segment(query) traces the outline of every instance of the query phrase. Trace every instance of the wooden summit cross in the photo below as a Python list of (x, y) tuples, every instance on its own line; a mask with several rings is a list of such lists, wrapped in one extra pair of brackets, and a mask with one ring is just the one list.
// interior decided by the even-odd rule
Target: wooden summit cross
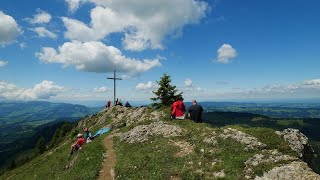
[(114, 82), (114, 105), (116, 105), (116, 80), (122, 80), (122, 78), (116, 78), (116, 70), (114, 70), (114, 76), (111, 78), (106, 78), (108, 79), (112, 79)]

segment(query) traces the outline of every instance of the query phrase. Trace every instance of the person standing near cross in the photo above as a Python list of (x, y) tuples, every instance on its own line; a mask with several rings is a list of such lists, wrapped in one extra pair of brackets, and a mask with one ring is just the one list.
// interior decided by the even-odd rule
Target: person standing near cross
[(108, 79), (112, 79), (114, 82), (114, 105), (116, 105), (116, 80), (122, 80), (122, 78), (117, 78), (116, 75), (116, 70), (114, 70), (114, 76), (111, 78), (106, 78)]

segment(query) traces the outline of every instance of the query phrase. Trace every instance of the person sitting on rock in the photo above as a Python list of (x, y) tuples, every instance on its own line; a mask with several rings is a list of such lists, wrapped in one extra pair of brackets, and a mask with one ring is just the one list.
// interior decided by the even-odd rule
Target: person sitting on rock
[(71, 151), (69, 155), (72, 155), (73, 153), (74, 152), (81, 148), (82, 145), (85, 144), (85, 139), (84, 139), (82, 134), (80, 132), (77, 136), (77, 141), (73, 144), (71, 146)]
[(196, 100), (192, 100), (192, 105), (189, 107), (188, 112), (188, 117), (192, 120), (197, 123), (202, 123), (202, 114), (203, 110), (202, 106), (198, 104)]
[(117, 106), (123, 106), (122, 101), (121, 103), (121, 98), (119, 101), (117, 98), (116, 105)]
[(183, 102), (184, 99), (180, 96), (176, 99), (178, 100), (174, 102), (171, 107), (171, 115), (172, 119), (185, 119), (185, 114), (184, 114), (186, 110), (185, 107), (184, 103)]
[(89, 142), (93, 139), (91, 133), (88, 128), (85, 128), (83, 129), (86, 134), (85, 137), (86, 142)]

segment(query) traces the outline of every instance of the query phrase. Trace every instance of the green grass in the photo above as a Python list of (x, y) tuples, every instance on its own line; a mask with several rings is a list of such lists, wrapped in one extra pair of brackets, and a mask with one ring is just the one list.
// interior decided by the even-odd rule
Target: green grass
[(267, 145), (266, 149), (278, 149), (279, 151), (280, 152), (294, 156), (296, 156), (296, 154), (295, 152), (291, 150), (290, 146), (279, 136), (277, 135), (273, 129), (259, 127), (253, 128), (252, 127), (248, 128), (245, 127), (232, 125), (233, 126), (227, 126), (225, 127), (230, 127), (244, 132), (255, 137), (261, 142), (265, 143)]
[[(84, 145), (82, 149), (74, 153), (72, 156), (68, 157), (69, 152), (71, 143), (65, 144), (60, 148), (49, 156), (47, 151), (44, 155), (38, 157), (26, 164), (18, 168), (8, 172), (1, 176), (0, 175), (0, 179), (5, 179), (9, 177), (12, 179), (33, 179), (86, 179), (96, 179), (100, 169), (103, 156), (105, 149), (102, 143), (102, 139), (106, 136), (104, 135), (85, 145)], [(66, 168), (75, 157), (77, 157), (74, 164), (71, 168), (67, 169)]]
[[(248, 151), (243, 151), (244, 145), (229, 139), (219, 139), (216, 147), (203, 143), (203, 139), (210, 136), (213, 130), (218, 133), (223, 131), (221, 128), (211, 128), (206, 124), (197, 124), (190, 121), (169, 121), (166, 123), (177, 125), (186, 130), (181, 136), (169, 138), (159, 137), (152, 137), (147, 141), (143, 143), (136, 143), (130, 144), (125, 142), (121, 142), (119, 138), (114, 138), (114, 144), (117, 161), (115, 171), (118, 179), (168, 179), (171, 177), (179, 177), (183, 179), (212, 179), (212, 172), (217, 172), (224, 170), (227, 176), (223, 179), (243, 179), (244, 162), (259, 151), (254, 150)], [(64, 145), (58, 150), (50, 156), (40, 156), (25, 165), (7, 173), (0, 177), (0, 179), (12, 176), (12, 179), (45, 179), (49, 177), (53, 179), (97, 179), (98, 172), (101, 168), (102, 156), (105, 150), (101, 141), (106, 135), (103, 135), (92, 142), (84, 146), (83, 149), (75, 153), (72, 157), (68, 157), (70, 143)], [(257, 137), (260, 141), (267, 144), (269, 149), (277, 148), (286, 153), (291, 153), (286, 144), (279, 138), (275, 135), (274, 131), (266, 128), (247, 128), (236, 126), (230, 126)], [(180, 148), (173, 145), (170, 141), (185, 141), (194, 145), (194, 152), (184, 157), (176, 157), (175, 154), (180, 151)], [(260, 174), (283, 162), (273, 164), (263, 164), (253, 169), (256, 174)], [(68, 169), (65, 168), (77, 155), (78, 157), (74, 165)], [(123, 127), (122, 131), (129, 131), (133, 127)], [(149, 121), (140, 123), (146, 125)], [(213, 161), (217, 163), (212, 165)], [(93, 128), (98, 129), (98, 126)]]
[[(114, 144), (117, 158), (116, 173), (118, 179), (168, 179), (172, 176), (184, 179), (213, 179), (212, 173), (224, 170), (227, 176), (223, 179), (242, 179), (244, 175), (243, 172), (245, 167), (244, 162), (255, 154), (260, 153), (260, 150), (254, 150), (244, 151), (244, 145), (230, 139), (218, 139), (218, 145), (214, 147), (203, 142), (204, 138), (209, 137), (213, 130), (218, 133), (222, 132), (222, 128), (212, 128), (206, 124), (197, 124), (190, 121), (169, 121), (166, 123), (177, 125), (185, 130), (181, 136), (168, 138), (160, 137), (154, 137), (143, 143), (134, 143), (130, 144), (125, 142), (121, 142), (118, 137), (114, 139)], [(270, 129), (264, 128), (247, 128), (236, 126), (230, 126), (243, 131), (256, 137), (262, 142), (268, 145), (267, 149), (277, 149), (286, 154), (294, 154), (288, 145)], [(184, 141), (194, 145), (194, 152), (184, 157), (176, 157), (175, 154), (180, 151), (180, 148), (173, 145), (170, 141)], [(263, 164), (258, 166), (253, 170), (257, 173), (264, 172), (281, 163)], [(121, 131), (127, 131), (132, 128), (124, 127)], [(213, 165), (211, 164), (217, 162)]]
[(171, 155), (178, 151), (178, 148), (168, 144), (166, 138), (157, 138), (144, 143), (143, 144), (139, 143), (127, 144), (129, 143), (122, 142), (117, 138), (114, 139), (115, 150), (117, 157), (117, 163), (115, 169), (117, 175), (117, 179), (168, 179), (172, 175), (179, 173), (179, 169), (183, 163), (183, 160)]

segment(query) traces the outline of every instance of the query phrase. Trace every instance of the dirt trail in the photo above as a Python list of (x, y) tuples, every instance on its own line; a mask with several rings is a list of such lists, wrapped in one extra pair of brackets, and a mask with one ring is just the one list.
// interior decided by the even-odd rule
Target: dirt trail
[(114, 180), (115, 178), (115, 174), (114, 169), (116, 161), (116, 158), (115, 153), (113, 148), (113, 144), (112, 137), (108, 136), (110, 137), (106, 137), (103, 141), (105, 146), (107, 150), (107, 156), (106, 161), (104, 161), (103, 167), (98, 179), (99, 180)]

